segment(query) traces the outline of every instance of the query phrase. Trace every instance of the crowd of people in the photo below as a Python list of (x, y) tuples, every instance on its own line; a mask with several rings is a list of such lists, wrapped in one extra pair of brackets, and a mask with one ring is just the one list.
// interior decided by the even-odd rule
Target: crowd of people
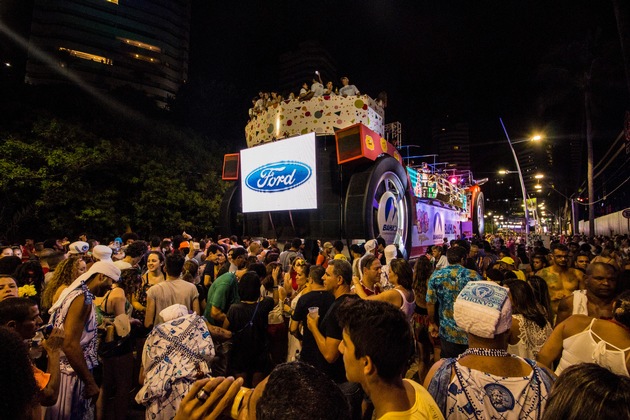
[(304, 82), (301, 87), (297, 96), (293, 91), (284, 96), (276, 91), (266, 92), (260, 91), (252, 100), (252, 108), (249, 109), (249, 115), (250, 119), (254, 118), (261, 113), (285, 100), (293, 100), (306, 101), (315, 97), (330, 96), (341, 96), (345, 97), (361, 95), (358, 89), (355, 85), (350, 84), (348, 77), (343, 76), (340, 80), (342, 84), (341, 88), (335, 87), (332, 81), (328, 81), (324, 86), (321, 76), (317, 72), (317, 77), (313, 78), (311, 82)]
[(578, 236), (526, 243), (523, 238), (494, 236), (445, 241), (410, 263), (399, 249), (379, 237), (346, 247), (343, 242), (296, 238), (282, 245), (275, 239), (236, 237), (197, 240), (184, 232), (169, 238), (150, 238), (147, 242), (130, 232), (104, 245), (83, 235), (72, 243), (67, 238), (36, 243), (32, 240), (0, 248), (0, 419), (125, 419), (132, 403), (144, 407), (147, 419), (234, 418), (249, 419), (310, 418), (314, 419), (475, 418), (533, 419), (630, 418), (630, 245), (628, 236), (586, 238)]

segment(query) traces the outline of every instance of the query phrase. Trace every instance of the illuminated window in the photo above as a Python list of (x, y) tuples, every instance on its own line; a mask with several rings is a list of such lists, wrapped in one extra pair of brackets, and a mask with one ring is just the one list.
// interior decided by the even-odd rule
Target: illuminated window
[(160, 60), (156, 58), (146, 56), (139, 54), (132, 54), (132, 57), (136, 59), (152, 63), (156, 63), (156, 64), (160, 62)]
[(148, 50), (154, 52), (161, 53), (161, 48), (158, 47), (153, 45), (134, 40), (121, 37), (117, 37), (117, 39), (129, 45)]
[(118, 5), (118, 0), (105, 0), (108, 2), (113, 3), (117, 5)]
[(68, 52), (72, 56), (82, 59), (96, 62), (109, 65), (114, 65), (111, 59), (105, 57), (84, 52), (65, 48), (60, 46), (59, 50)]

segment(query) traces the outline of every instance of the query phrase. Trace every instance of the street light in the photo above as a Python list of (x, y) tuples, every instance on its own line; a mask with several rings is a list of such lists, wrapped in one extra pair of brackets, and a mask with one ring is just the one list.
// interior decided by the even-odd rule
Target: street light
[[(536, 135), (530, 138), (519, 140), (513, 142), (511, 141), (504, 124), (502, 118), (500, 118), (500, 122), (513, 155), (513, 156), (519, 177), (523, 197), (525, 220), (525, 235), (526, 247), (529, 243), (529, 218), (527, 204), (527, 195), (524, 181), (522, 172), (520, 166), (513, 144), (532, 141), (538, 141), (542, 139), (542, 135)], [(505, 173), (510, 173), (510, 171), (505, 171)]]

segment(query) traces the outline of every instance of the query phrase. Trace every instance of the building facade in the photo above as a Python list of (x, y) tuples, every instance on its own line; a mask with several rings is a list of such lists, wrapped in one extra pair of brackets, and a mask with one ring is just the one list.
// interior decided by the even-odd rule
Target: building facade
[(188, 72), (191, 0), (154, 0), (150, 1), (96, 0), (35, 0), (34, 4), (25, 81), (32, 84), (69, 83), (78, 78), (89, 85), (102, 90), (130, 87), (143, 92), (160, 106), (165, 107), (169, 98), (175, 96), (180, 86), (187, 81)]

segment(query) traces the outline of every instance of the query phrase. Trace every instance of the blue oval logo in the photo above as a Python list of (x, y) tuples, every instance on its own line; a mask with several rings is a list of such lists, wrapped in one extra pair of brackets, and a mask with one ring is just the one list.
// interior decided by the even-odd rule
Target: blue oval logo
[(312, 168), (302, 162), (290, 161), (281, 161), (264, 165), (255, 169), (247, 175), (245, 182), (246, 186), (252, 190), (259, 192), (268, 193), (286, 191), (297, 187), (305, 183), (312, 176)]

